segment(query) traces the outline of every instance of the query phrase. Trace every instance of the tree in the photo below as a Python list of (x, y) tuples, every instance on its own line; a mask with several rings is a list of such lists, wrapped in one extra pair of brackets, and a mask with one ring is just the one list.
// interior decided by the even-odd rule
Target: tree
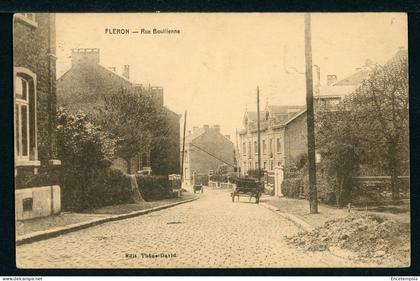
[(137, 155), (149, 152), (154, 148), (162, 144), (169, 131), (167, 117), (163, 107), (158, 105), (153, 98), (144, 93), (136, 93), (122, 89), (118, 92), (106, 97), (104, 107), (99, 109), (98, 121), (107, 132), (115, 141), (116, 145), (116, 149), (115, 153), (117, 157), (121, 157), (127, 164), (127, 172), (131, 173), (131, 160)]
[(402, 165), (404, 160), (408, 160), (408, 116), (408, 71), (407, 52), (401, 51), (384, 66), (377, 66), (372, 72), (370, 76), (355, 93), (352, 97), (354, 122), (358, 127), (361, 139), (367, 153), (371, 159), (375, 159), (377, 163), (381, 163), (383, 167), (391, 176), (391, 183), (392, 197), (395, 201), (399, 199), (399, 186), (397, 183), (397, 177), (403, 168)]
[(399, 199), (399, 187), (397, 183), (397, 177), (405, 168), (403, 164), (408, 162), (408, 72), (407, 55), (406, 51), (401, 51), (383, 66), (377, 65), (370, 72), (369, 78), (365, 80), (355, 92), (347, 97), (336, 111), (319, 111), (317, 115), (317, 136), (323, 159), (333, 166), (339, 183), (344, 181), (358, 165), (363, 164), (373, 165), (391, 175), (391, 182), (392, 198), (395, 200)]
[(112, 139), (109, 139), (99, 126), (94, 125), (83, 112), (70, 113), (63, 108), (59, 108), (57, 112), (57, 151), (59, 159), (62, 161), (62, 175), (63, 209), (83, 209), (91, 207), (96, 204), (95, 200), (100, 200), (99, 196), (94, 193), (98, 178), (103, 178), (104, 172), (111, 164), (111, 159), (113, 158), (114, 146)]

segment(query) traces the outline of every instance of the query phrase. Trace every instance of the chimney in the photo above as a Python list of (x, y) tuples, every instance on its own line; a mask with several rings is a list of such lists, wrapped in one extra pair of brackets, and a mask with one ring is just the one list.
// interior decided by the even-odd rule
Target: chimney
[(207, 131), (209, 130), (209, 125), (205, 124), (207, 125), (203, 125), (204, 130)]
[(163, 88), (161, 87), (150, 87), (150, 91), (151, 97), (159, 104), (157, 105), (163, 106), (164, 101), (163, 98)]
[(128, 65), (124, 65), (123, 68), (122, 76), (128, 79), (129, 81), (130, 77), (129, 79), (130, 75), (130, 66)]
[(230, 135), (225, 135), (226, 138), (230, 140)]
[(336, 83), (338, 79), (337, 76), (338, 75), (327, 75), (327, 86), (331, 86), (332, 84)]
[(76, 65), (85, 64), (99, 64), (100, 53), (100, 49), (98, 48), (76, 48), (78, 49), (73, 49), (71, 50), (72, 54), (71, 53), (72, 62), (72, 66)]
[(213, 127), (214, 131), (217, 131), (215, 132), (220, 133), (220, 125), (214, 125)]

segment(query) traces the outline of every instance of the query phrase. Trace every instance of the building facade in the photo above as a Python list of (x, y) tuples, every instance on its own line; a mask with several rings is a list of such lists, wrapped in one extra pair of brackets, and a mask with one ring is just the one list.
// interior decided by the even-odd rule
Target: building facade
[(55, 124), (56, 106), (56, 93), (55, 18), (55, 14), (45, 14), (21, 13), (15, 15), (13, 21), (13, 32), (14, 102), (14, 138), (15, 182), (15, 214), (17, 220), (31, 219), (59, 213), (61, 208), (61, 200), (58, 170), (61, 163), (56, 156)]
[[(115, 67), (105, 67), (100, 64), (100, 49), (94, 48), (72, 49), (72, 67), (57, 80), (57, 89), (58, 103), (68, 109), (73, 110), (81, 110), (87, 113), (94, 114), (99, 107), (103, 106), (104, 102), (104, 97), (117, 93), (122, 90), (140, 94), (145, 94), (151, 96), (166, 112), (170, 129), (165, 142), (160, 146), (149, 152), (133, 156), (130, 173), (135, 173), (139, 171), (151, 171), (156, 174), (178, 174), (180, 171), (179, 161), (180, 157), (179, 151), (180, 129), (179, 121), (181, 116), (164, 106), (163, 87), (144, 86), (130, 81), (130, 69), (129, 65), (124, 65), (123, 70), (121, 74), (117, 73)], [(117, 159), (114, 163), (114, 167), (127, 171), (127, 163), (121, 159)]]
[(230, 136), (221, 134), (219, 125), (215, 125), (211, 127), (205, 124), (202, 128), (194, 127), (192, 132), (189, 132), (185, 139), (185, 144), (183, 170), (183, 182), (186, 184), (192, 184), (193, 180), (193, 173), (202, 174), (208, 174), (212, 171), (217, 171), (221, 165), (227, 166), (227, 171), (233, 172), (235, 163), (234, 158), (235, 156), (234, 145), (230, 139)]
[[(273, 172), (275, 168), (287, 165), (294, 162), (302, 155), (307, 153), (307, 115), (305, 106), (268, 106), (260, 112), (261, 159), (261, 168), (268, 172)], [(358, 86), (368, 77), (370, 68), (373, 64), (368, 60), (365, 66), (357, 69), (353, 74), (339, 81), (336, 75), (327, 75), (327, 85), (323, 86), (320, 83), (320, 68), (316, 66), (314, 74), (314, 102), (315, 110), (335, 110), (345, 96), (355, 91)], [(248, 171), (258, 168), (258, 147), (257, 124), (257, 112), (247, 112), (244, 113), (243, 125), (243, 129), (238, 132), (238, 149), (237, 157), (241, 174), (246, 175)]]
[[(267, 171), (273, 171), (276, 166), (284, 166), (287, 160), (285, 148), (285, 123), (294, 116), (303, 110), (303, 106), (268, 106), (262, 111), (260, 111), (261, 160), (261, 168)], [(244, 115), (243, 124), (244, 128), (238, 132), (238, 148), (237, 159), (240, 169), (241, 175), (246, 175), (249, 170), (258, 169), (258, 145), (257, 122), (257, 112), (246, 112)]]

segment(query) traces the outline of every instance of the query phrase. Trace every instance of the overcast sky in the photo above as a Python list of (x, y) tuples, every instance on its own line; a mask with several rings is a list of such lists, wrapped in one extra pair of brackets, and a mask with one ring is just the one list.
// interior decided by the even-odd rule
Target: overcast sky
[[(214, 14), (175, 14), (156, 13), (152, 14), (57, 14), (57, 78), (71, 67), (71, 48), (100, 48), (101, 55), (100, 63), (105, 66), (115, 66), (120, 70), (125, 63), (130, 65), (130, 81), (164, 87), (165, 105), (177, 113), (188, 111), (187, 127), (220, 124), (223, 133), (234, 135), (236, 127), (240, 130), (245, 109), (256, 111), (256, 86), (260, 87), (262, 109), (268, 103), (274, 105), (305, 104), (304, 49), (304, 15), (288, 13)], [(386, 13), (344, 14), (312, 14), (313, 64), (319, 65), (321, 70), (321, 83), (325, 84), (326, 74), (337, 74), (339, 79), (349, 75), (367, 59), (383, 63), (402, 47), (407, 47), (407, 19), (405, 14)], [(179, 29), (181, 34), (143, 35), (139, 34), (119, 35), (104, 34), (106, 28), (128, 28), (134, 30), (159, 28)]]

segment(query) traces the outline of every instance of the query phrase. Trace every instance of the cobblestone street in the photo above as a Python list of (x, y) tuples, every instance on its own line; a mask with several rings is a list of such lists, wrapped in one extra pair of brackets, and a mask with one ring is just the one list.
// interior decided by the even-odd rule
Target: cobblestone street
[(22, 268), (168, 268), (214, 267), (218, 268), (235, 267), (272, 267), (276, 268), (293, 267), (339, 267), (368, 266), (355, 263), (333, 256), (330, 252), (306, 252), (287, 244), (284, 236), (289, 236), (299, 231), (295, 225), (262, 206), (243, 198), (238, 202), (232, 203), (228, 191), (206, 189), (198, 200), (160, 211), (137, 217), (109, 223), (71, 233), (58, 237), (17, 247), (17, 267)]

